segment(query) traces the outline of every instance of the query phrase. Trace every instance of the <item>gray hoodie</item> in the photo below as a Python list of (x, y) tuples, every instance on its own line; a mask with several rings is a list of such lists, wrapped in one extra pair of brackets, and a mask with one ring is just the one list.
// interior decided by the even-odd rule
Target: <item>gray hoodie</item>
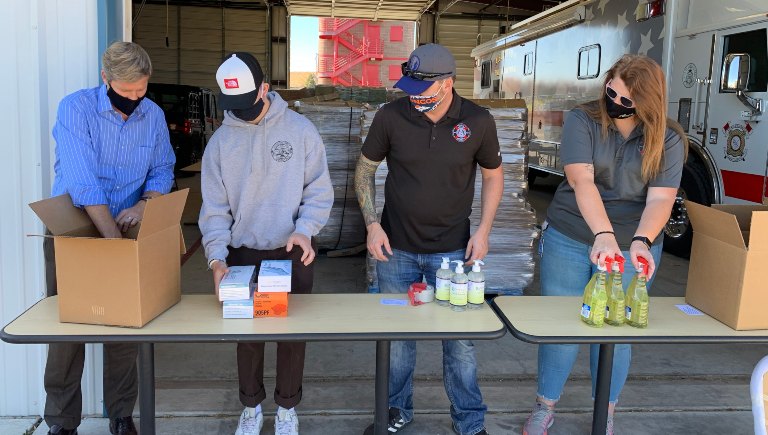
[(222, 126), (215, 132), (207, 146), (203, 157), (201, 182), (203, 202), (199, 219), (199, 226), (203, 236), (202, 241), (207, 259), (227, 259), (228, 246), (267, 250), (285, 246), (289, 236), (295, 232), (311, 237), (316, 235), (327, 222), (333, 202), (334, 196), (329, 174), (324, 146), (315, 126), (305, 117), (288, 109), (287, 103), (275, 92), (268, 92), (270, 106), (265, 117), (256, 125), (241, 121), (226, 111)]

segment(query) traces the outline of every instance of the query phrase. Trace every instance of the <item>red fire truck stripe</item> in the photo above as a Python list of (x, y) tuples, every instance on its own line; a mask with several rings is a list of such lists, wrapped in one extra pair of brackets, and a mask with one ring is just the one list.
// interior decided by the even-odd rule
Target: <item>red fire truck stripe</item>
[(762, 203), (764, 183), (764, 177), (760, 175), (742, 173), (731, 171), (721, 170), (724, 187), (724, 192), (726, 196), (737, 198), (757, 203)]

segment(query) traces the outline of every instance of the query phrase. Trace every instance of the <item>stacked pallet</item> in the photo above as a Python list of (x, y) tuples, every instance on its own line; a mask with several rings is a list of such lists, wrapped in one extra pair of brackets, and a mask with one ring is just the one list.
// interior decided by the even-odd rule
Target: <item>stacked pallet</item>
[(348, 248), (365, 242), (365, 227), (354, 190), (354, 171), (360, 151), (359, 133), (359, 119), (363, 110), (357, 105), (351, 105), (344, 102), (333, 101), (312, 103), (302, 102), (293, 106), (297, 111), (307, 117), (316, 127), (324, 143), (331, 180), (334, 190), (334, 202), (328, 222), (316, 237), (318, 248), (322, 250), (330, 250)]

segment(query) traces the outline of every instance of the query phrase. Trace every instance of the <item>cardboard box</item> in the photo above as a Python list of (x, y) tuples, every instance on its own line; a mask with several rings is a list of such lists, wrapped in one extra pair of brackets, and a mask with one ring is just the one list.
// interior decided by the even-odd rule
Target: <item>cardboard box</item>
[(133, 228), (121, 239), (103, 239), (84, 209), (74, 207), (68, 194), (29, 204), (53, 235), (56, 258), (60, 322), (137, 327), (141, 327), (172, 306), (180, 300), (180, 256), (185, 250), (179, 222), (187, 195), (186, 189), (149, 200), (140, 224)]
[(224, 319), (252, 319), (254, 316), (254, 310), (253, 293), (252, 291), (248, 299), (222, 301), (222, 313)]
[(768, 329), (768, 293), (764, 290), (768, 278), (768, 207), (760, 205), (716, 205), (709, 207), (686, 201), (686, 208), (694, 230), (686, 293), (686, 302), (736, 330)]
[(251, 265), (249, 266), (229, 266), (227, 274), (222, 279), (219, 284), (219, 301), (246, 300), (250, 298), (255, 285), (254, 279), (255, 266)]
[(291, 278), (292, 262), (289, 260), (264, 260), (261, 264), (258, 277), (258, 292), (291, 292)]
[(266, 317), (286, 317), (288, 312), (289, 293), (285, 292), (255, 292), (253, 298), (253, 318)]

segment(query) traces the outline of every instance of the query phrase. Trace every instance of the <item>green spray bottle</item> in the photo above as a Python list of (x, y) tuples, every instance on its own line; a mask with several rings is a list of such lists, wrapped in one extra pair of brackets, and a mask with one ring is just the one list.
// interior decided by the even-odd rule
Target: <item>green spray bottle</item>
[(647, 276), (649, 268), (647, 260), (642, 257), (638, 257), (639, 268), (636, 268), (637, 274), (632, 280), (628, 288), (625, 302), (626, 323), (637, 328), (646, 328), (648, 324), (649, 300), (647, 289)]
[(598, 270), (585, 288), (580, 316), (581, 320), (591, 327), (603, 327), (607, 303), (606, 280), (607, 282), (606, 265), (613, 260), (607, 257), (604, 264), (598, 264)]
[(468, 276), (468, 291), (467, 295), (468, 301), (468, 307), (471, 309), (477, 309), (483, 306), (485, 293), (485, 276), (481, 269), (484, 264), (483, 260), (475, 260)]
[(435, 298), (438, 305), (443, 306), (448, 306), (450, 297), (451, 281), (454, 273), (450, 268), (449, 257), (442, 257), (442, 261), (440, 269), (437, 270), (436, 275), (436, 279)]
[(624, 271), (624, 266), (625, 258), (619, 255), (616, 255), (612, 264), (612, 271), (608, 281), (608, 298), (606, 308), (605, 322), (613, 326), (623, 326), (625, 318), (625, 294), (623, 289), (622, 274)]
[(463, 261), (455, 260), (454, 263), (457, 263), (451, 283), (450, 292), (450, 304), (453, 311), (465, 311), (468, 302), (467, 298), (468, 284), (468, 277), (464, 272)]

